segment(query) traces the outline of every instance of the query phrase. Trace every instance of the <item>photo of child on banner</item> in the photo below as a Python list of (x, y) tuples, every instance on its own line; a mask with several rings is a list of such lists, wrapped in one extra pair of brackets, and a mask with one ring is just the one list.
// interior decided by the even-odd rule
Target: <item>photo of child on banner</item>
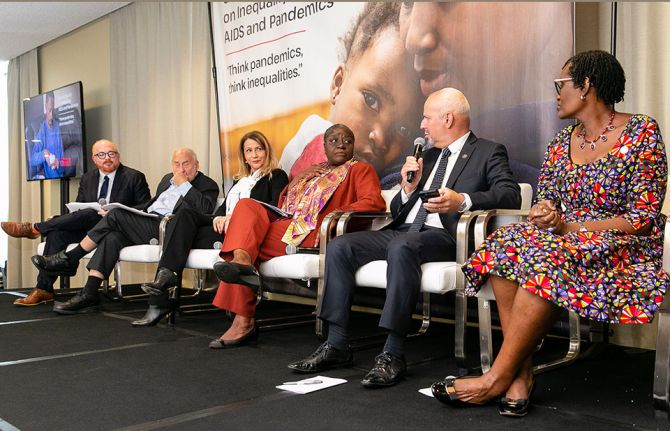
[[(557, 130), (566, 125), (555, 116), (556, 103), (552, 81), (573, 50), (573, 7), (571, 3), (551, 2), (378, 2), (335, 2), (320, 10), (311, 3), (274, 4), (254, 14), (245, 12), (253, 3), (213, 3), (213, 27), (218, 75), (224, 182), (235, 169), (234, 148), (229, 145), (251, 129), (266, 130), (280, 157), (280, 167), (292, 177), (313, 164), (323, 162), (323, 132), (334, 123), (346, 124), (355, 134), (355, 157), (375, 167), (383, 189), (396, 186), (401, 164), (412, 151), (414, 139), (424, 136), (419, 127), (424, 99), (440, 88), (453, 87), (462, 91), (471, 103), (471, 128), (478, 136), (506, 145), (515, 180), (534, 185), (546, 146)], [(276, 84), (249, 87), (257, 79), (270, 77), (283, 70), (293, 70), (295, 75)], [(306, 10), (302, 17), (261, 31), (260, 24), (288, 16), (295, 10)], [(239, 40), (227, 41), (222, 36), (231, 23), (238, 24), (249, 33)], [(287, 53), (298, 55), (246, 72), (243, 68)]]
[(413, 69), (411, 58), (406, 55), (403, 38), (399, 31), (400, 3), (367, 3), (349, 30), (341, 39), (343, 47), (341, 62), (334, 72), (330, 86), (330, 112), (327, 120), (312, 114), (304, 120), (295, 136), (289, 140), (281, 156), (280, 167), (293, 176), (312, 165), (324, 161), (323, 132), (334, 123), (346, 124), (355, 134), (355, 157), (372, 165), (378, 173), (383, 188), (390, 188), (398, 183), (400, 166), (411, 149), (414, 138), (423, 134), (416, 128), (420, 122), (423, 99), (420, 90), (418, 78)]

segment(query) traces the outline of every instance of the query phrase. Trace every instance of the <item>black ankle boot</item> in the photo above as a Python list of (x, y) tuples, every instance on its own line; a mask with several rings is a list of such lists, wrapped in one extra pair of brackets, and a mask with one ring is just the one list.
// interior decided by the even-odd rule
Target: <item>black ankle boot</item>
[(152, 295), (149, 299), (149, 307), (145, 314), (141, 319), (131, 322), (131, 325), (135, 327), (151, 327), (157, 325), (164, 316), (167, 316), (168, 324), (170, 326), (174, 326), (175, 322), (175, 312), (178, 308), (178, 293), (179, 291), (178, 286), (172, 286), (167, 292), (163, 292), (159, 295)]
[(141, 285), (142, 290), (147, 293), (153, 295), (161, 295), (165, 293), (170, 287), (177, 286), (179, 282), (177, 274), (173, 272), (169, 269), (164, 267), (160, 267), (156, 273), (155, 280), (151, 283), (145, 283)]
[(131, 324), (134, 327), (151, 327), (157, 325), (161, 319), (171, 313), (171, 308), (163, 308), (156, 305), (150, 305), (145, 315), (141, 319), (133, 321)]

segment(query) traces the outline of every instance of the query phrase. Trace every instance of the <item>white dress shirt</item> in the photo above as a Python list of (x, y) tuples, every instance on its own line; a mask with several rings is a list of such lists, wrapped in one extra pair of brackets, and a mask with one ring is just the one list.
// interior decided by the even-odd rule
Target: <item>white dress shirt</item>
[[(448, 160), (445, 175), (440, 188), (444, 188), (454, 167), (464, 145), (470, 135), (470, 130), (468, 132), (453, 142), (447, 147), (451, 153)], [(425, 225), (438, 228), (444, 228), (441, 222), (439, 213), (428, 213), (426, 220)], [(414, 220), (423, 203), (421, 199), (418, 199), (406, 218), (405, 223), (411, 224)], [(425, 183), (423, 190), (429, 190), (434, 176), (439, 165), (439, 158), (437, 159)], [(462, 193), (466, 203), (465, 210), (467, 210), (473, 205), (470, 198), (467, 194)], [(401, 201), (404, 205), (409, 199), (409, 195), (407, 195), (401, 186)], [(413, 193), (419, 193), (417, 188)]]
[(111, 193), (116, 172), (116, 170), (111, 173), (105, 173), (101, 170), (99, 170), (99, 182), (97, 191), (96, 196), (99, 196), (104, 180), (105, 175), (109, 178), (109, 182), (106, 196), (104, 198), (107, 203), (111, 203), (110, 202)]
[(231, 215), (235, 207), (239, 201), (244, 198), (250, 198), (251, 191), (262, 176), (260, 170), (259, 170), (248, 176), (240, 178), (239, 180), (229, 191), (226, 198), (226, 214)]

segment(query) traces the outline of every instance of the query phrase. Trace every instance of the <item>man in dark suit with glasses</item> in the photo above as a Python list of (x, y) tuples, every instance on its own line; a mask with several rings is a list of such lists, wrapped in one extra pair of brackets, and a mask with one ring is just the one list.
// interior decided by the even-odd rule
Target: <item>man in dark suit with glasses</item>
[[(92, 160), (97, 169), (90, 170), (81, 177), (76, 202), (98, 202), (102, 200), (107, 203), (116, 202), (129, 206), (139, 205), (150, 200), (150, 192), (144, 173), (122, 165), (117, 147), (113, 142), (104, 139), (96, 142), (92, 148)], [(4, 222), (0, 224), (3, 230), (11, 237), (35, 239), (41, 236), (46, 236), (45, 255), (51, 255), (63, 250), (71, 243), (77, 243), (85, 237), (87, 231), (94, 227), (106, 213), (104, 210), (83, 209), (78, 211), (54, 217), (46, 221), (37, 223), (23, 222)], [(57, 276), (40, 271), (37, 278), (36, 286), (27, 297), (17, 299), (14, 304), (20, 306), (32, 306), (53, 301), (53, 286)]]

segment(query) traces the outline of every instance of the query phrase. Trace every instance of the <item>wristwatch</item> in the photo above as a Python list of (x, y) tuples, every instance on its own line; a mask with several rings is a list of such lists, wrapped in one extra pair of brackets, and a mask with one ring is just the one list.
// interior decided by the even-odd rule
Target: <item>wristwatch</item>
[(587, 228), (585, 226), (582, 222), (578, 222), (579, 230), (579, 232), (588, 232)]
[(463, 202), (460, 205), (457, 211), (460, 213), (463, 213), (467, 208), (467, 202), (465, 198), (464, 198)]

